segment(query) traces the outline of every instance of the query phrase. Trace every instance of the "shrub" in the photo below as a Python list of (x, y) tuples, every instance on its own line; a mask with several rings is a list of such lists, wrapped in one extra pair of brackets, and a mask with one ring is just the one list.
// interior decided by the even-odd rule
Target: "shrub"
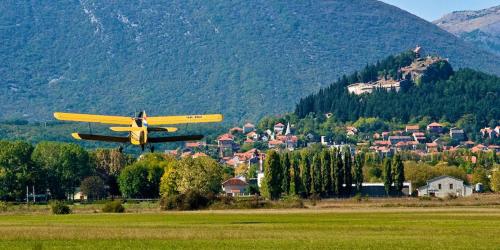
[(118, 200), (114, 200), (116, 201), (110, 201), (106, 203), (102, 209), (103, 212), (108, 213), (121, 213), (125, 212), (125, 209), (123, 205), (122, 206), (122, 201)]
[(205, 208), (209, 205), (210, 200), (207, 195), (202, 194), (196, 191), (190, 190), (183, 194), (173, 195), (167, 196), (162, 198), (160, 204), (161, 209), (166, 210), (193, 210)]
[(70, 207), (63, 202), (61, 201), (55, 201), (50, 204), (51, 208), (53, 214), (70, 214), (71, 212), (71, 211)]
[(8, 204), (6, 202), (0, 201), (0, 212), (6, 212), (8, 209)]

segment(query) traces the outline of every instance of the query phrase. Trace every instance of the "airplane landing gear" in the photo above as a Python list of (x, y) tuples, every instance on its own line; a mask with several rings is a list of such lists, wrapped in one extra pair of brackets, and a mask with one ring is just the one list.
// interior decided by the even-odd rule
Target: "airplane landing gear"
[(123, 146), (119, 146), (118, 148), (118, 152), (122, 153), (123, 151)]
[(150, 152), (153, 153), (154, 153), (155, 148), (154, 147), (152, 144), (150, 147)]
[(144, 151), (145, 147), (145, 145), (143, 143), (141, 146), (141, 150)]

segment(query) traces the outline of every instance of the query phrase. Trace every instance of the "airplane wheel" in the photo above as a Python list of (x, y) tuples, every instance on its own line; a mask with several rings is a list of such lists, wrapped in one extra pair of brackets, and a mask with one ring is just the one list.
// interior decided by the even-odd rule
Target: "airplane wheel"
[(154, 148), (155, 150), (154, 146), (151, 146), (150, 149), (151, 153), (154, 153)]
[(143, 143), (141, 146), (141, 150), (144, 151), (145, 147)]
[(118, 150), (121, 154), (123, 152), (123, 148), (124, 147), (120, 146), (119, 145)]

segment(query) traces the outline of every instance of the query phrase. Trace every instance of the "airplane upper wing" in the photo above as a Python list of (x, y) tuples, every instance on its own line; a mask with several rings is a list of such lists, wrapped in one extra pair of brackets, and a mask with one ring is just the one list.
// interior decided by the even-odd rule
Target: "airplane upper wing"
[(149, 125), (161, 125), (176, 124), (199, 123), (220, 122), (223, 120), (223, 116), (220, 114), (208, 114), (206, 115), (197, 115), (175, 116), (168, 116), (152, 117), (148, 117), (147, 120)]
[(86, 122), (100, 123), (111, 124), (130, 125), (132, 122), (133, 118), (129, 117), (119, 116), (96, 115), (89, 114), (67, 113), (58, 112), (54, 113), (54, 117), (59, 120), (69, 121)]

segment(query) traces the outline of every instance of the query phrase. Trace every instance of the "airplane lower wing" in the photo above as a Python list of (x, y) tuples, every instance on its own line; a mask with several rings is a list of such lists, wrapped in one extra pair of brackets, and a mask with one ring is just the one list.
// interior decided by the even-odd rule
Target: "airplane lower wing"
[(59, 120), (70, 121), (85, 122), (102, 123), (107, 124), (111, 124), (130, 125), (134, 119), (130, 117), (118, 116), (96, 115), (89, 114), (67, 113), (57, 112), (55, 114), (54, 112), (54, 117)]
[(220, 114), (209, 114), (207, 115), (197, 115), (175, 116), (166, 116), (152, 117), (148, 117), (147, 120), (149, 125), (161, 125), (176, 124), (199, 123), (220, 122), (223, 120), (223, 116)]
[(127, 137), (126, 137), (106, 136), (102, 135), (84, 134), (78, 133), (72, 133), (72, 137), (79, 140), (89, 140), (98, 141), (113, 142), (117, 142), (126, 143), (130, 141), (131, 140)]
[(173, 142), (182, 141), (193, 141), (200, 140), (205, 136), (201, 135), (187, 135), (183, 136), (178, 136), (164, 137), (148, 138), (148, 142), (151, 143)]
[(174, 127), (148, 127), (148, 132), (175, 132), (179, 129), (178, 128)]

